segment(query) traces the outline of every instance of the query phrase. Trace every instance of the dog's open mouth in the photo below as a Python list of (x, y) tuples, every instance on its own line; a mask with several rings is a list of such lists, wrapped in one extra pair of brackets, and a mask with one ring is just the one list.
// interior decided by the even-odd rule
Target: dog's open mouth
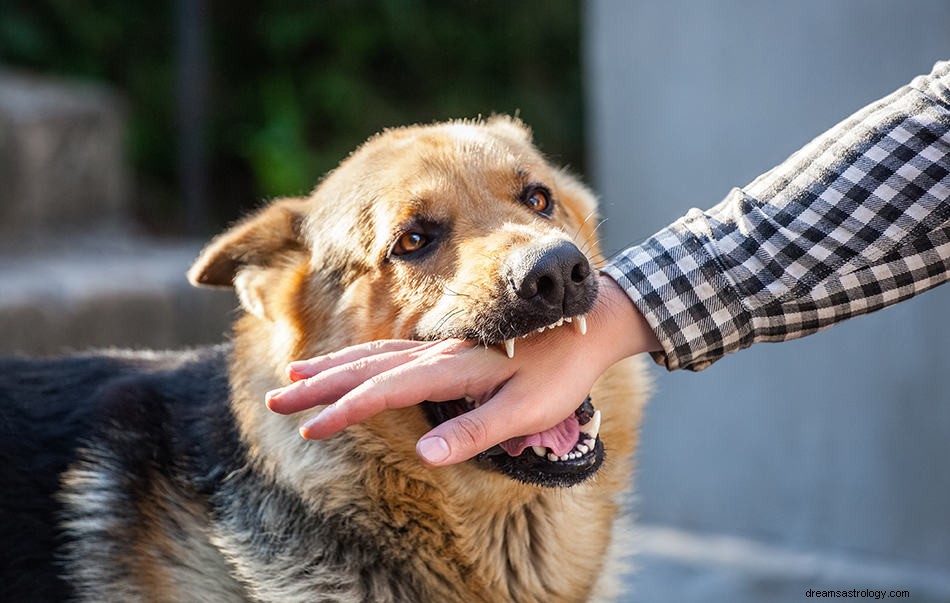
[[(476, 456), (476, 462), (486, 468), (499, 471), (512, 478), (527, 483), (550, 487), (570, 487), (587, 479), (597, 472), (605, 458), (604, 447), (599, 437), (601, 412), (595, 409), (589, 395), (572, 414), (553, 427), (542, 432), (509, 439)], [(476, 408), (480, 403), (470, 398), (436, 403), (428, 400), (421, 405), (430, 423), (435, 426)], [(563, 318), (552, 324), (535, 330), (539, 332), (569, 323), (583, 335), (586, 331), (585, 317), (581, 315), (570, 318)], [(503, 340), (508, 357), (513, 357), (515, 338)]]
[[(510, 439), (477, 456), (475, 461), (486, 468), (499, 471), (512, 478), (528, 483), (551, 487), (570, 487), (587, 479), (599, 469), (605, 457), (603, 445), (598, 435), (600, 427), (601, 415), (588, 396), (573, 414), (554, 427), (543, 432)], [(469, 398), (439, 403), (425, 402), (421, 405), (431, 423), (436, 425), (477, 407), (478, 403)]]

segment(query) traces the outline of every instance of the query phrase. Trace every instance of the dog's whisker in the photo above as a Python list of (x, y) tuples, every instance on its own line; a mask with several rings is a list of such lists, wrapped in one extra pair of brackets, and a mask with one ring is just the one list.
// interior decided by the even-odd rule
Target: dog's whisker
[(464, 309), (460, 308), (455, 308), (444, 315), (437, 323), (435, 327), (435, 331), (440, 331), (444, 327), (446, 323), (460, 314), (464, 313)]
[(599, 238), (599, 232), (602, 226), (607, 222), (608, 218), (605, 217), (599, 221), (593, 230), (591, 239), (585, 241), (585, 245), (589, 247), (593, 246), (594, 242)]
[[(592, 211), (588, 213), (576, 230), (574, 236), (575, 240), (579, 236), (582, 229), (589, 221), (592, 218), (597, 214), (596, 210), (592, 210)], [(598, 226), (594, 228), (594, 232), (596, 233)]]
[(463, 292), (453, 290), (448, 286), (444, 284), (443, 289), (444, 294), (453, 296), (458, 297), (471, 297), (471, 295), (466, 293), (461, 293)]
[(593, 227), (590, 239), (585, 239), (585, 244), (592, 245), (599, 237), (599, 232), (602, 226), (607, 222), (608, 218), (603, 218)]

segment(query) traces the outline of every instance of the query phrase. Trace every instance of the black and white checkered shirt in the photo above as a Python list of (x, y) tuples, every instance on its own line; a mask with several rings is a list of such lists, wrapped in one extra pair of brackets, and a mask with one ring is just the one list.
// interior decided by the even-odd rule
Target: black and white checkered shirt
[(654, 330), (665, 350), (653, 357), (669, 369), (701, 370), (724, 355), (762, 341), (782, 341), (807, 335), (851, 317), (878, 310), (943, 283), (950, 278), (950, 62), (940, 62), (932, 71), (844, 120), (743, 189), (734, 189), (721, 203), (704, 212), (695, 208), (641, 245), (630, 248), (613, 258), (604, 271), (623, 287)]

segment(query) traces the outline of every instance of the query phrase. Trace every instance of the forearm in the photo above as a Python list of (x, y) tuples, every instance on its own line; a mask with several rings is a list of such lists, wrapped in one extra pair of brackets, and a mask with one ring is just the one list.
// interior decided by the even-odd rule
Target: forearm
[(784, 162), (743, 189), (734, 189), (722, 203), (704, 212), (694, 210), (638, 247), (629, 248), (603, 270), (621, 285), (657, 335), (664, 351), (653, 356), (669, 368), (703, 369), (723, 355), (760, 341), (779, 341), (807, 335), (845, 319), (879, 309), (946, 281), (950, 266), (950, 63), (941, 63), (929, 74), (862, 110), (819, 137)]

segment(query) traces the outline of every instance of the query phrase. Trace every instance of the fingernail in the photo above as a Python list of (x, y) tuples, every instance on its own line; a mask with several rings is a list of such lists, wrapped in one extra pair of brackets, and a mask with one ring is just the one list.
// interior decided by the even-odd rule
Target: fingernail
[(266, 406), (270, 407), (271, 402), (279, 398), (283, 390), (281, 387), (277, 389), (271, 390), (265, 393), (264, 399)]
[(306, 363), (297, 361), (289, 363), (286, 368), (287, 375), (292, 378), (294, 376), (300, 374), (299, 370), (300, 371), (306, 367)]
[(436, 436), (421, 439), (417, 444), (417, 453), (425, 460), (430, 463), (436, 464), (448, 458), (450, 451), (447, 443), (442, 437)]

